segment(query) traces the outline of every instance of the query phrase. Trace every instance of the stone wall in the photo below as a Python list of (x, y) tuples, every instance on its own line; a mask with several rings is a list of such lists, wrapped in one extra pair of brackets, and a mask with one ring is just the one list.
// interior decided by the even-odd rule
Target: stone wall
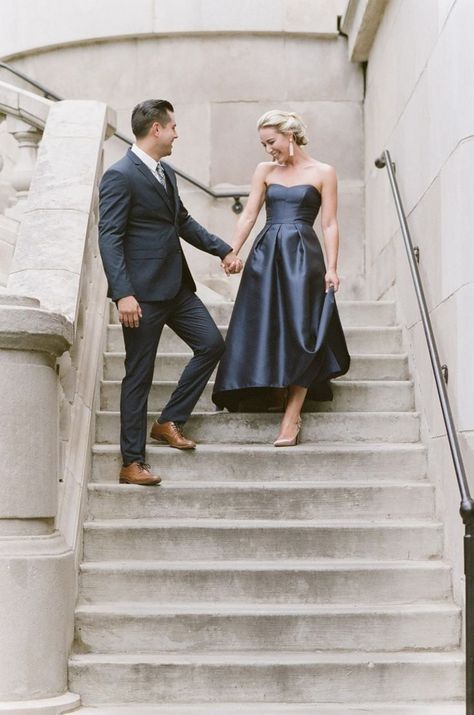
[[(53, 22), (41, 33), (17, 33), (14, 13), (0, 33), (0, 43), (8, 60), (64, 97), (102, 100), (117, 110), (118, 128), (130, 137), (129, 117), (134, 104), (143, 99), (158, 96), (168, 98), (175, 104), (179, 135), (171, 162), (204, 183), (248, 185), (256, 164), (265, 158), (255, 130), (256, 119), (267, 109), (278, 107), (299, 111), (308, 123), (310, 140), (309, 151), (315, 156), (336, 166), (340, 181), (340, 217), (342, 240), (340, 268), (343, 280), (342, 298), (364, 297), (363, 128), (363, 75), (360, 67), (347, 61), (346, 40), (338, 35), (337, 20), (345, 8), (346, 0), (321, 0), (310, 3), (293, 0), (267, 0), (243, 3), (182, 0), (172, 4), (157, 0), (153, 3), (125, 3), (119, 14), (108, 10), (108, 3), (94, 4), (94, 24), (89, 21), (87, 2), (70, 2), (67, 14), (60, 2), (47, 3)], [(214, 201), (182, 181), (182, 199), (196, 218), (229, 241), (237, 217), (231, 212), (232, 199)], [(221, 291), (235, 293), (239, 279), (225, 280), (217, 261), (194, 249), (185, 247), (197, 279), (219, 287)], [(116, 140), (107, 147), (106, 164), (120, 156), (126, 147)], [(16, 5), (18, 13), (32, 4), (24, 0)]]
[(441, 361), (449, 366), (449, 392), (469, 471), (474, 470), (474, 413), (472, 360), (474, 345), (474, 332), (471, 316), (474, 297), (474, 263), (472, 233), (473, 218), (474, 100), (470, 89), (474, 82), (474, 67), (471, 48), (471, 30), (474, 25), (474, 5), (470, 0), (390, 1), (387, 6), (368, 57), (365, 115), (365, 161), (368, 287), (372, 298), (397, 297), (407, 337), (417, 383), (419, 408), (424, 414), (432, 477), (437, 485), (439, 513), (446, 525), (446, 551), (455, 566), (457, 592), (461, 598), (462, 578), (462, 526), (458, 514), (459, 498), (419, 316), (386, 173), (374, 168), (374, 160), (385, 147), (389, 149), (396, 164), (397, 175), (414, 243), (420, 247), (420, 270), (439, 348)]

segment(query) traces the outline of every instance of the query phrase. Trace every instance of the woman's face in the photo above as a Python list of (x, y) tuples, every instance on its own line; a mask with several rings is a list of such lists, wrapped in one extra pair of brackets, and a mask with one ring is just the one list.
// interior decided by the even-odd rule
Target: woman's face
[(267, 153), (271, 156), (274, 161), (283, 164), (287, 162), (289, 157), (289, 135), (281, 133), (272, 127), (264, 127), (259, 130), (259, 134), (262, 145)]

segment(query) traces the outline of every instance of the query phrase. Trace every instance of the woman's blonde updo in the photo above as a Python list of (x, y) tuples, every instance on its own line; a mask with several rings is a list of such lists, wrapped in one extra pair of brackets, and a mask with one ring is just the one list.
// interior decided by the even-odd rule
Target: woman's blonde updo
[(258, 130), (264, 127), (274, 127), (278, 132), (286, 134), (293, 134), (295, 143), (300, 146), (308, 144), (308, 139), (306, 133), (306, 126), (299, 115), (293, 112), (288, 112), (281, 110), (270, 110), (261, 116), (256, 124)]

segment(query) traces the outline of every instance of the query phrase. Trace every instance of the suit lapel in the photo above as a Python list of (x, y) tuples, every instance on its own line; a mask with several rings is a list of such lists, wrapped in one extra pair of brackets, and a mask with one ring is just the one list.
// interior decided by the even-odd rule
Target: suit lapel
[[(162, 185), (152, 174), (148, 168), (130, 149), (127, 154), (129, 158), (144, 177), (146, 180), (158, 193), (174, 217), (176, 212), (176, 209), (174, 203), (174, 195), (171, 197)], [(165, 169), (165, 172), (168, 180), (169, 178), (169, 174)]]

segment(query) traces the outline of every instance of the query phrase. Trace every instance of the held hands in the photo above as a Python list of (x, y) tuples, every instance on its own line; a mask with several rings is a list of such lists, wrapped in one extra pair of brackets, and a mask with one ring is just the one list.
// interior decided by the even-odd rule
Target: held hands
[(119, 322), (125, 326), (131, 328), (137, 328), (139, 325), (139, 320), (142, 316), (142, 312), (139, 304), (134, 296), (127, 296), (118, 300), (117, 305), (119, 313)]
[(221, 265), (227, 275), (233, 274), (240, 273), (243, 267), (243, 263), (233, 250), (222, 259)]
[(332, 286), (335, 292), (339, 289), (340, 282), (339, 278), (335, 269), (328, 269), (325, 275), (325, 292), (327, 293)]

